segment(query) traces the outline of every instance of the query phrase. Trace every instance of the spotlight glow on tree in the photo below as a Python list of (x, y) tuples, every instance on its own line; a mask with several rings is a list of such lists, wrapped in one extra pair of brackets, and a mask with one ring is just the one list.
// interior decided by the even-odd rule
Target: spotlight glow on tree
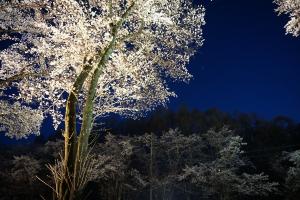
[[(26, 110), (22, 115), (16, 115), (17, 120), (28, 124), (24, 127), (16, 124), (14, 119), (9, 125), (6, 113), (1, 113), (0, 120), (6, 119), (1, 129), (7, 131), (7, 136), (19, 138), (28, 135), (28, 131), (37, 133), (37, 124), (42, 122), (41, 116), (52, 115), (55, 127), (65, 120), (65, 143), (63, 168), (57, 194), (59, 199), (72, 199), (77, 191), (81, 189), (83, 178), (79, 176), (84, 168), (84, 160), (88, 153), (88, 141), (94, 120), (109, 113), (116, 113), (123, 116), (136, 117), (161, 105), (165, 105), (170, 97), (176, 95), (167, 87), (167, 80), (171, 79), (176, 80), (188, 81), (191, 77), (186, 68), (187, 63), (198, 47), (202, 45), (202, 25), (204, 25), (204, 8), (200, 6), (195, 7), (190, 0), (89, 0), (85, 1), (67, 0), (12, 0), (0, 3), (0, 24), (1, 40), (14, 41), (11, 45), (1, 51), (0, 56), (1, 63), (0, 72), (1, 99), (10, 100), (0, 103), (1, 109), (6, 111), (11, 108), (13, 113), (19, 107)], [(78, 119), (81, 123), (80, 133), (76, 134), (76, 123)], [(13, 124), (19, 126), (20, 131), (14, 132)], [(39, 120), (30, 120), (37, 114)], [(29, 124), (36, 128), (28, 128)]]

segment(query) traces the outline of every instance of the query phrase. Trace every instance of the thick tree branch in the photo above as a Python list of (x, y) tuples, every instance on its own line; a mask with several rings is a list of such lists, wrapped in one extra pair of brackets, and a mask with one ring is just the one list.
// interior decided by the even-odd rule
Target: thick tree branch
[(0, 87), (8, 87), (12, 82), (19, 81), (25, 78), (34, 77), (40, 77), (47, 74), (47, 73), (48, 72), (44, 71), (40, 73), (29, 72), (25, 72), (21, 71), (20, 73), (12, 76), (6, 79), (4, 79), (0, 80)]
[[(132, 10), (133, 9), (135, 4), (133, 3), (134, 4), (130, 5), (121, 18), (112, 28), (112, 33), (113, 37), (108, 47), (104, 50), (102, 54), (99, 62), (96, 69), (94, 71), (90, 82), (89, 85), (87, 97), (85, 104), (85, 106), (83, 112), (83, 119), (79, 137), (78, 141), (77, 158), (76, 160), (80, 162), (80, 158), (84, 156), (87, 152), (88, 146), (88, 141), (90, 133), (92, 128), (93, 114), (93, 109), (97, 86), (99, 78), (102, 73), (106, 63), (108, 60), (112, 52), (116, 45), (118, 30), (129, 15)], [(75, 174), (79, 169), (80, 163), (76, 163)]]
[(86, 64), (79, 75), (76, 79), (75, 83), (73, 85), (72, 89), (69, 94), (66, 105), (65, 122), (65, 128), (64, 135), (65, 139), (64, 156), (64, 160), (63, 167), (65, 168), (64, 173), (65, 180), (61, 182), (60, 187), (60, 196), (63, 196), (64, 188), (67, 185), (71, 185), (70, 181), (74, 181), (72, 179), (68, 178), (68, 173), (72, 173), (74, 170), (74, 161), (76, 157), (77, 134), (76, 131), (76, 109), (78, 97), (78, 95), (82, 88), (85, 81), (89, 74), (92, 69), (92, 65), (88, 64)]

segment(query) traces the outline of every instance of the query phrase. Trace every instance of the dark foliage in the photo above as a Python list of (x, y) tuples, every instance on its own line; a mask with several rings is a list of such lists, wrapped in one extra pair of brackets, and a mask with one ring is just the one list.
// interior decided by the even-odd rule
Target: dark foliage
[[(279, 192), (268, 197), (262, 197), (259, 199), (286, 200), (295, 200), (299, 198), (299, 189), (293, 189), (290, 182), (286, 184), (286, 179), (289, 168), (294, 165), (286, 156), (286, 152), (290, 152), (300, 149), (300, 124), (284, 116), (279, 116), (271, 120), (267, 120), (261, 119), (253, 114), (244, 114), (240, 113), (230, 114), (213, 109), (203, 112), (196, 110), (191, 110), (184, 107), (175, 112), (170, 110), (160, 110), (143, 119), (137, 120), (112, 118), (107, 118), (104, 122), (108, 129), (104, 130), (97, 127), (93, 128), (95, 133), (100, 133), (100, 143), (104, 141), (104, 136), (108, 131), (115, 135), (124, 135), (128, 136), (137, 135), (141, 135), (152, 132), (157, 135), (172, 128), (178, 128), (185, 135), (189, 135), (194, 133), (200, 135), (213, 127), (218, 129), (226, 125), (238, 135), (241, 136), (248, 145), (245, 148), (245, 156), (253, 163), (256, 171), (263, 172), (269, 176), (271, 181), (280, 183)], [(46, 199), (50, 199), (51, 195), (50, 189), (34, 177), (38, 176), (49, 183), (50, 179), (46, 176), (50, 173), (45, 166), (47, 163), (54, 163), (55, 158), (58, 158), (59, 148), (56, 148), (51, 142), (62, 136), (58, 134), (45, 141), (41, 138), (37, 138), (35, 142), (31, 145), (7, 147), (1, 147), (0, 162), (0, 200), (16, 199), (41, 199), (40, 194)], [(40, 168), (36, 170), (35, 174), (26, 175), (23, 171), (26, 167), (15, 163), (15, 159), (23, 155), (25, 155), (37, 161)], [(91, 199), (103, 197), (106, 185), (109, 186), (115, 180), (105, 180), (106, 182), (100, 188), (102, 195), (96, 192), (99, 188), (99, 183), (95, 182), (88, 183), (87, 191), (93, 191)], [(130, 168), (139, 166), (140, 171), (147, 170), (141, 163), (141, 159), (135, 156), (130, 158)], [(20, 172), (26, 177), (30, 176), (33, 179), (22, 179), (18, 180), (14, 179), (12, 175), (16, 171)], [(150, 189), (147, 186), (138, 198), (148, 199), (147, 191)], [(107, 153), (113, 152), (106, 148)], [(129, 178), (124, 175), (123, 180)]]

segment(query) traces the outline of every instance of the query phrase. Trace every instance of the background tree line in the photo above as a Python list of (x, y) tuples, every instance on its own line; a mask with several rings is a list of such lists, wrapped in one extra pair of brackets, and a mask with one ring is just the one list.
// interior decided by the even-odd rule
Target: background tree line
[[(99, 127), (94, 127), (94, 134), (97, 135), (99, 131), (103, 137), (95, 137), (90, 141), (93, 145), (92, 160), (95, 164), (92, 175), (92, 181), (86, 187), (86, 193), (89, 199), (149, 199), (151, 193), (152, 199), (272, 199), (296, 199), (299, 195), (300, 155), (299, 134), (300, 125), (285, 117), (277, 117), (272, 120), (263, 120), (254, 115), (242, 114), (230, 114), (214, 109), (203, 112), (182, 107), (176, 112), (168, 110), (160, 110), (141, 120), (129, 120), (108, 118), (106, 122), (112, 128), (104, 130)], [(0, 199), (38, 199), (41, 193), (46, 199), (51, 196), (49, 188), (35, 178), (36, 175), (46, 182), (51, 182), (51, 178), (47, 177), (48, 171), (44, 166), (49, 163), (54, 163), (55, 159), (59, 159), (59, 150), (62, 146), (61, 135), (57, 134), (45, 140), (38, 137), (33, 145), (10, 149), (2, 147), (1, 162), (1, 183)]]

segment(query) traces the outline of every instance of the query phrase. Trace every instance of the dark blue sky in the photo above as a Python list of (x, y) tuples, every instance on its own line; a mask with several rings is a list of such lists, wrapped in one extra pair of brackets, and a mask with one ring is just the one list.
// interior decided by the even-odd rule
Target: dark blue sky
[(284, 25), (288, 20), (286, 16), (282, 16), (278, 17), (274, 10), (275, 6), (271, 0), (215, 0), (208, 4), (206, 18), (207, 24), (204, 28), (205, 43), (191, 62), (189, 68), (195, 78), (187, 85), (181, 84), (177, 84), (172, 87), (178, 93), (178, 98), (171, 101), (170, 108), (177, 108), (184, 103), (191, 108), (196, 108), (203, 110), (214, 107), (229, 112), (233, 112), (237, 111), (251, 113), (256, 113), (261, 117), (269, 119), (277, 115), (286, 115), (300, 122), (300, 37), (296, 38), (285, 34)]

